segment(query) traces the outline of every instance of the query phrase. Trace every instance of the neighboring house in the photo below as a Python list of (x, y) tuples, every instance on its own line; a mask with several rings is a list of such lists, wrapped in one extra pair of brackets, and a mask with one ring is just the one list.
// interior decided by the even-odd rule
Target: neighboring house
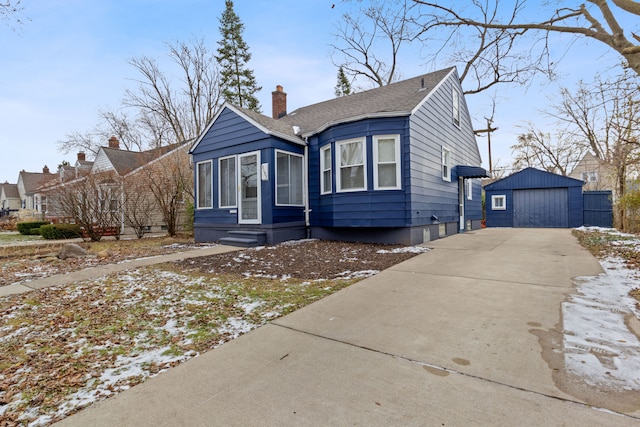
[(7, 215), (12, 212), (18, 211), (21, 206), (21, 201), (19, 192), (17, 184), (10, 184), (6, 181), (4, 184), (0, 184), (0, 215), (3, 216)]
[[(121, 235), (134, 232), (127, 224), (128, 213), (125, 209), (133, 210), (143, 208), (132, 202), (134, 196), (137, 203), (146, 204), (144, 218), (138, 218), (145, 221), (144, 228), (146, 232), (158, 232), (166, 229), (162, 212), (155, 202), (154, 196), (149, 184), (149, 180), (160, 180), (165, 172), (173, 168), (181, 168), (186, 170), (186, 176), (191, 176), (188, 151), (191, 141), (139, 152), (120, 149), (118, 139), (112, 136), (109, 140), (109, 147), (100, 147), (94, 162), (87, 162), (82, 153), (78, 153), (78, 160), (72, 169), (64, 166), (65, 176), (72, 172), (77, 178), (70, 180), (64, 179), (46, 188), (46, 193), (55, 194), (67, 186), (72, 187), (83, 180), (95, 179), (100, 189), (100, 196), (112, 209), (118, 223)], [(47, 218), (55, 222), (68, 222), (70, 218), (65, 218), (59, 207), (52, 206), (50, 214)], [(184, 228), (186, 218), (182, 214), (180, 228)]]
[(584, 181), (583, 189), (586, 191), (591, 191), (614, 190), (615, 186), (615, 170), (608, 164), (591, 153), (587, 153), (577, 164), (568, 176), (577, 179)]
[(18, 215), (21, 220), (40, 220), (45, 216), (47, 209), (47, 203), (46, 194), (40, 191), (41, 187), (45, 186), (58, 179), (58, 175), (50, 172), (48, 167), (44, 165), (42, 173), (27, 172), (23, 170), (19, 174), (17, 185), (21, 203)]
[(486, 227), (559, 228), (567, 228), (578, 227), (583, 224), (583, 206), (582, 181), (533, 168), (527, 168), (509, 176), (493, 182), (484, 187), (486, 203)]
[(86, 156), (84, 152), (78, 152), (77, 155), (77, 159), (74, 165), (66, 164), (60, 165), (58, 169), (58, 173), (60, 182), (67, 182), (78, 178), (86, 175), (90, 172), (93, 165), (93, 162), (86, 160)]
[[(449, 68), (377, 88), (304, 107), (286, 114), (286, 95), (279, 85), (273, 93), (273, 113), (270, 117), (225, 103), (190, 150), (195, 168), (196, 203), (194, 233), (196, 241), (226, 241), (251, 244), (251, 235), (260, 236), (255, 241), (271, 244), (287, 240), (307, 237), (374, 242), (416, 244), (466, 230), (480, 228), (482, 215), (480, 179), (485, 176), (466, 104), (455, 68)], [(229, 234), (239, 233), (247, 240), (229, 238)]]

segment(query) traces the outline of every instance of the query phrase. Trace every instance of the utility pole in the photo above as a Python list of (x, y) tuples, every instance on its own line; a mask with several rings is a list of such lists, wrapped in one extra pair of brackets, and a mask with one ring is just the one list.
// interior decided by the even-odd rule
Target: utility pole
[(489, 175), (492, 176), (492, 166), (491, 143), (491, 133), (499, 129), (496, 127), (490, 127), (494, 119), (485, 117), (487, 124), (486, 129), (473, 130), (475, 135), (480, 136), (480, 134), (487, 133), (488, 143), (488, 151), (489, 171)]

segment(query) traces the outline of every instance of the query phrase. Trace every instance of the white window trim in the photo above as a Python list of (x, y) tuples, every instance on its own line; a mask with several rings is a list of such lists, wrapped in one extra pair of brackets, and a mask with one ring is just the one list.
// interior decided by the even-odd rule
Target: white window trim
[[(367, 177), (367, 155), (366, 138), (364, 137), (338, 141), (335, 144), (336, 149), (335, 160), (336, 168), (335, 166), (336, 174), (336, 192), (340, 193), (349, 192), (366, 191), (368, 186)], [(341, 146), (344, 145), (356, 142), (362, 142), (363, 160), (362, 167), (363, 165), (363, 187), (359, 188), (346, 189), (342, 189), (341, 176)]]
[[(196, 184), (197, 182), (196, 207), (198, 209), (212, 209), (213, 207), (213, 164), (213, 160), (205, 160), (207, 161), (197, 162), (196, 167)], [(210, 163), (210, 174), (211, 182), (210, 188), (211, 190), (210, 205), (206, 206), (200, 206), (200, 193), (201, 189), (199, 188), (200, 180), (200, 164)]]
[(467, 179), (465, 180), (466, 186), (466, 196), (467, 200), (473, 200), (473, 180), (471, 179)]
[[(506, 210), (506, 195), (492, 195), (491, 199), (492, 209), (493, 210)], [(503, 201), (502, 202), (501, 205), (497, 205), (497, 203), (495, 203), (499, 200)]]
[[(452, 154), (450, 150), (442, 145), (441, 152), (441, 175), (443, 180), (449, 182), (451, 182), (451, 162), (452, 164), (451, 158)], [(446, 176), (444, 173), (445, 159), (445, 154), (448, 154), (448, 161), (446, 165), (447, 167), (447, 172)]]
[[(276, 206), (292, 206), (296, 207), (305, 206), (305, 202), (304, 179), (305, 173), (304, 156), (300, 154), (290, 152), (283, 150), (276, 149), (274, 154), (275, 176), (275, 189), (274, 198)], [(292, 203), (285, 204), (281, 204), (277, 202), (278, 177), (277, 159), (278, 153), (280, 153), (292, 156), (301, 158), (302, 162), (301, 178), (303, 182), (301, 183), (302, 193), (302, 200), (300, 204), (290, 204)]]
[[(237, 156), (233, 155), (218, 158), (218, 183), (217, 187), (218, 193), (218, 200), (219, 204), (218, 207), (222, 209), (237, 208), (238, 192), (237, 188), (238, 186), (237, 176), (238, 174), (238, 161)], [(232, 205), (223, 205), (221, 196), (222, 192), (222, 188), (221, 171), (222, 171), (221, 164), (223, 160), (227, 160), (229, 159), (233, 159), (235, 164), (234, 178), (235, 182), (234, 189), (235, 193), (235, 197), (236, 203)]]
[[(396, 190), (401, 189), (401, 170), (400, 147), (400, 134), (394, 134), (392, 135), (377, 135), (373, 137), (373, 168), (374, 190)], [(395, 160), (394, 164), (396, 165), (396, 185), (392, 187), (380, 187), (378, 181), (378, 159), (379, 157), (377, 141), (381, 139), (394, 139)], [(382, 163), (385, 164), (392, 164), (390, 163)]]
[(460, 127), (461, 119), (460, 107), (461, 101), (461, 95), (459, 91), (454, 87), (452, 89), (452, 120), (454, 125), (459, 128)]
[[(332, 160), (331, 162), (332, 147), (330, 143), (320, 149), (320, 181), (321, 193), (322, 195), (327, 194), (331, 194), (332, 192), (333, 177), (332, 176)], [(324, 187), (324, 173), (328, 171), (331, 179), (331, 182), (328, 189)], [(328, 165), (326, 165), (324, 160), (325, 156), (324, 152), (328, 150), (330, 159)]]

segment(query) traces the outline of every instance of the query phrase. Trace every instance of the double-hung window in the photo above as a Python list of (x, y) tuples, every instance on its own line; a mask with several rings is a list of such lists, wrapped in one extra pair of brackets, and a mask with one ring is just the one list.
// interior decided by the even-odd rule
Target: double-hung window
[(336, 142), (336, 161), (337, 165), (336, 184), (338, 192), (355, 191), (366, 190), (366, 170), (365, 166), (366, 162), (365, 138), (349, 140)]
[(387, 135), (383, 136), (373, 136), (373, 143), (374, 177), (374, 189), (378, 190), (393, 189), (400, 189), (401, 185), (400, 150), (400, 140), (399, 135)]
[(236, 159), (235, 155), (230, 157), (226, 157), (218, 159), (219, 169), (219, 178), (218, 182), (219, 204), (219, 208), (233, 208), (237, 206), (236, 200), (237, 194), (237, 186)]
[(197, 187), (197, 208), (201, 209), (204, 208), (212, 208), (212, 162), (210, 161), (197, 163), (196, 175)]
[(276, 205), (289, 205), (300, 206), (304, 204), (303, 199), (303, 156), (296, 154), (276, 150)]
[(330, 144), (323, 147), (320, 151), (321, 187), (321, 194), (327, 194), (332, 192), (332, 169), (331, 148)]
[(446, 181), (451, 181), (451, 153), (449, 149), (442, 147), (442, 153), (441, 151), (442, 159), (442, 179)]

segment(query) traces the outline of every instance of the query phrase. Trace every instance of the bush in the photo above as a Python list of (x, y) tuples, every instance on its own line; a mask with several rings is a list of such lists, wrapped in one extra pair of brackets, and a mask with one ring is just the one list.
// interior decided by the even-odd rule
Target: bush
[(40, 227), (40, 233), (44, 239), (50, 240), (63, 239), (69, 239), (74, 238), (81, 237), (81, 230), (79, 225), (73, 224), (51, 224), (49, 225), (44, 225)]
[(38, 235), (40, 234), (39, 230), (41, 226), (51, 224), (47, 221), (34, 221), (30, 222), (21, 222), (17, 224), (17, 228), (21, 235)]

